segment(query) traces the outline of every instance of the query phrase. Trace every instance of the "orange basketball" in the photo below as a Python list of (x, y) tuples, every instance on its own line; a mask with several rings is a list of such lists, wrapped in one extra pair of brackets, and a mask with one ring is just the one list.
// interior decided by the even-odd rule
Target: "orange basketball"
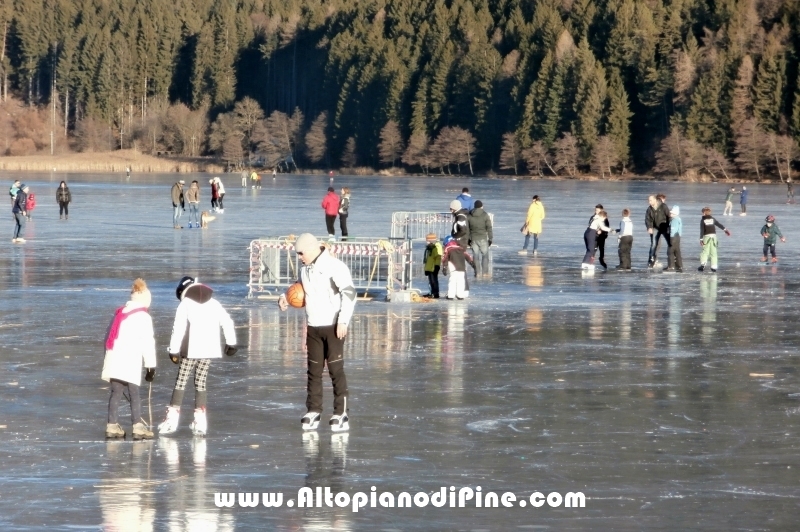
[(299, 281), (290, 286), (286, 293), (286, 299), (289, 305), (296, 308), (301, 308), (305, 306), (305, 293), (302, 285)]

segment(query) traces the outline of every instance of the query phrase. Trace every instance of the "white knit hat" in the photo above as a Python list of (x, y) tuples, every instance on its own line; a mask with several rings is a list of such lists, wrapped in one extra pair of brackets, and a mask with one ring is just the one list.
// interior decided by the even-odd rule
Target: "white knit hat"
[(295, 251), (304, 255), (319, 251), (321, 247), (320, 243), (311, 233), (302, 233), (297, 239), (294, 245)]
[(450, 209), (453, 210), (457, 210), (455, 211), (461, 210), (462, 206), (459, 200), (452, 200), (450, 204)]

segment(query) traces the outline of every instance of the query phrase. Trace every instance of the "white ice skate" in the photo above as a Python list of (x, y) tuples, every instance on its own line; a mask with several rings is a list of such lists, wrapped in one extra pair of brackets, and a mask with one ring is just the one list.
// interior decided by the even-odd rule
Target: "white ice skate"
[(349, 419), (347, 413), (340, 415), (333, 415), (331, 418), (329, 423), (332, 431), (335, 432), (344, 432), (349, 430)]
[(305, 414), (301, 420), (303, 430), (306, 431), (312, 430), (316, 430), (319, 424), (321, 418), (320, 413), (316, 412), (309, 412)]
[(584, 270), (588, 270), (592, 271), (595, 269), (595, 265), (594, 264), (586, 263), (582, 263), (581, 267), (583, 271)]
[(180, 408), (171, 406), (169, 406), (167, 412), (165, 421), (161, 423), (158, 427), (158, 432), (162, 435), (172, 434), (177, 431), (179, 420)]
[(203, 437), (206, 436), (208, 426), (207, 421), (206, 411), (205, 407), (195, 409), (194, 414), (194, 419), (191, 425), (191, 429), (194, 435)]

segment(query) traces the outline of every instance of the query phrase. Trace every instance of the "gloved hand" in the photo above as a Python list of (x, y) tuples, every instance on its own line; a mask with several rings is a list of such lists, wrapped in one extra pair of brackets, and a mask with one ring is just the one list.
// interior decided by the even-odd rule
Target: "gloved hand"
[(731, 236), (731, 234), (730, 230), (726, 229), (724, 231), (726, 235), (727, 236)]
[(225, 349), (225, 353), (227, 356), (231, 356), (235, 355), (238, 350), (238, 346), (228, 345), (226, 343)]
[(169, 357), (170, 359), (174, 364), (178, 364), (180, 361), (180, 354), (178, 353), (169, 353)]
[(492, 240), (489, 240), (488, 243), (488, 247), (491, 247), (492, 243)]
[(441, 270), (443, 275), (446, 276), (448, 275), (448, 269), (446, 268), (444, 268)]
[(154, 378), (156, 370), (155, 368), (146, 368), (145, 380), (148, 382), (152, 382)]

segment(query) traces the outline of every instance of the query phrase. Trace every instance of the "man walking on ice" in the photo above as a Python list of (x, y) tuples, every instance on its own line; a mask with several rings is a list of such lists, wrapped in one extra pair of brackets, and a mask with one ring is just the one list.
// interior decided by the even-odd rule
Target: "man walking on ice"
[[(334, 399), (334, 413), (329, 422), (332, 431), (341, 432), (349, 430), (348, 409), (347, 405), (348, 391), (344, 368), (343, 351), (344, 341), (354, 309), (356, 294), (349, 268), (341, 261), (330, 254), (312, 234), (304, 233), (297, 238), (294, 248), (303, 265), (300, 270), (299, 279), (305, 293), (304, 305), (307, 317), (306, 349), (307, 353), (307, 412), (301, 420), (303, 430), (308, 431), (317, 429), (321, 418), (323, 394), (322, 382), (323, 366), (327, 364), (333, 387)], [(282, 294), (277, 302), (281, 311), (289, 309), (286, 294)]]

